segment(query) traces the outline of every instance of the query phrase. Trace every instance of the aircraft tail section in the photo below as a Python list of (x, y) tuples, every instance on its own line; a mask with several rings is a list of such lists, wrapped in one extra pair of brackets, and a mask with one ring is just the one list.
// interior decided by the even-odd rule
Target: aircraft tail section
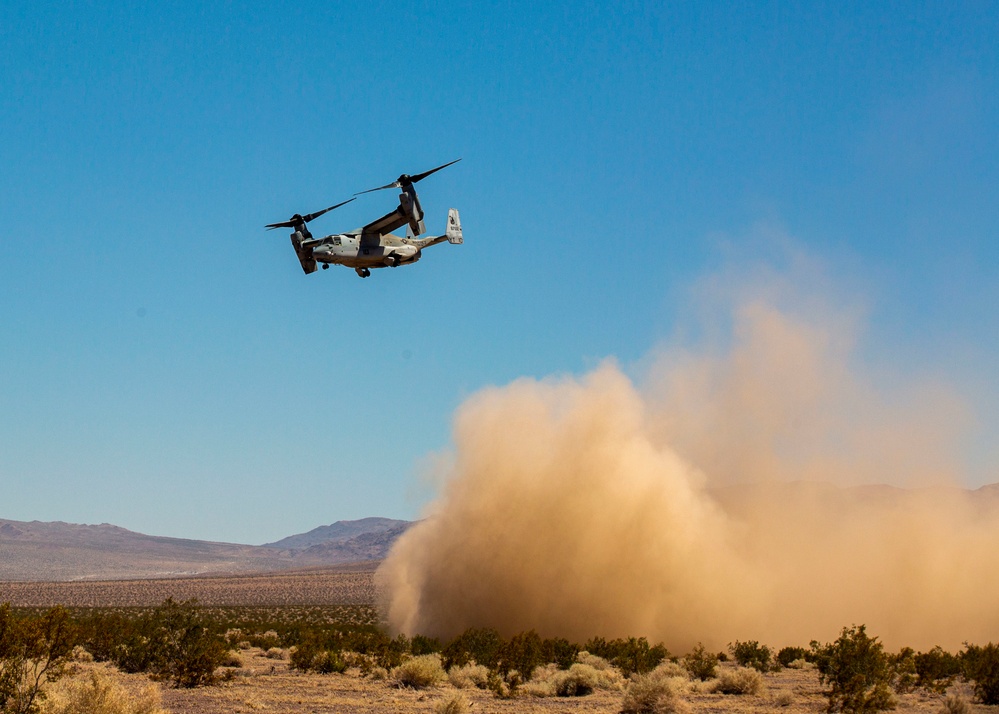
[(449, 208), (447, 225), (445, 234), (449, 242), (453, 244), (463, 244), (463, 237), (459, 213), (456, 208)]

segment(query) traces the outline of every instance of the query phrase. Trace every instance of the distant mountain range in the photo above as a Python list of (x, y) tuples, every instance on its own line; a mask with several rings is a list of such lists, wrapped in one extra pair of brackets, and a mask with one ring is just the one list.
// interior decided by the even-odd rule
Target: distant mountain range
[(353, 521), (341, 521), (261, 546), (222, 543), (145, 535), (108, 524), (82, 525), (59, 522), (23, 522), (0, 519), (0, 581), (118, 580), (216, 574), (238, 574), (311, 568), (383, 559), (395, 540), (413, 523), (383, 518), (366, 518)]

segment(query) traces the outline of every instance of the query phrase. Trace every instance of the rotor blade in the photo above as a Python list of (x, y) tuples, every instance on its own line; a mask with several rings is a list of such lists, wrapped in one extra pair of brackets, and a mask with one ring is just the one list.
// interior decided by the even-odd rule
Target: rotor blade
[(329, 211), (333, 210), (350, 202), (357, 199), (353, 197), (345, 201), (329, 207), (317, 212), (307, 215), (303, 217), (303, 221), (307, 223)]
[(461, 158), (437, 167), (431, 170), (410, 177), (411, 182), (415, 183), (442, 169), (454, 164), (461, 160)]
[(371, 189), (360, 192), (354, 194), (355, 197), (364, 194), (375, 191), (387, 189), (392, 188), (400, 188), (401, 184), (397, 181), (396, 181), (384, 186)]
[(357, 199), (352, 198), (345, 201), (334, 205), (317, 212), (304, 216), (296, 215), (287, 221), (269, 224), (264, 227), (271, 231), (276, 228), (293, 228), (300, 223), (307, 223), (324, 214), (329, 211), (333, 210)]

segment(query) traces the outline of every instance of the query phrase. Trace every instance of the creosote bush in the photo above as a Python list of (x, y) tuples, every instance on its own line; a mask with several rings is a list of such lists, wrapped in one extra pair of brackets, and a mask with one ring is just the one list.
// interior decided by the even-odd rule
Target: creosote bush
[(45, 697), (44, 688), (63, 674), (65, 665), (72, 655), (77, 635), (66, 611), (62, 608), (54, 608), (39, 616), (16, 617), (9, 604), (0, 605), (0, 712), (7, 714), (31, 714)]
[(917, 680), (916, 685), (941, 694), (947, 689), (962, 672), (962, 666), (959, 657), (944, 650), (937, 646), (926, 652), (916, 654), (914, 658)]
[(741, 642), (737, 640), (728, 647), (735, 660), (740, 666), (753, 668), (760, 672), (765, 673), (773, 669), (773, 654), (769, 647), (760, 644), (756, 641)]
[(817, 642), (812, 642), (813, 656), (820, 673), (820, 681), (831, 686), (825, 693), (829, 702), (827, 710), (831, 712), (875, 712), (895, 708), (895, 703), (890, 690), (893, 673), (888, 656), (877, 638), (868, 636), (864, 625), (843, 628), (841, 635), (835, 642), (822, 646)]
[(715, 677), (716, 669), (719, 660), (717, 655), (707, 652), (702, 643), (698, 643), (696, 647), (682, 659), (683, 665), (688, 671), (691, 677), (704, 681)]
[(776, 661), (781, 667), (790, 668), (792, 663), (798, 660), (805, 660), (808, 652), (804, 647), (789, 647), (791, 646), (780, 649), (776, 656)]
[(975, 693), (981, 703), (988, 705), (999, 704), (999, 645), (990, 643), (984, 646), (966, 645), (966, 649), (961, 655), (965, 678), (973, 683)]

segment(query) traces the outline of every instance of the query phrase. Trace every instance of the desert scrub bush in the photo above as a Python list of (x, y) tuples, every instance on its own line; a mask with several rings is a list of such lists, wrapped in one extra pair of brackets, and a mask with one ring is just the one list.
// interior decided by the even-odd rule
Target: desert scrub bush
[(715, 677), (716, 669), (719, 659), (717, 655), (707, 652), (702, 643), (698, 643), (696, 647), (682, 659), (682, 663), (689, 673), (691, 677), (704, 681)]
[(990, 643), (984, 646), (966, 644), (966, 650), (960, 654), (965, 678), (973, 683), (974, 691), (980, 702), (987, 705), (999, 704), (999, 645)]
[(91, 671), (88, 677), (81, 681), (68, 682), (58, 690), (53, 695), (41, 708), (41, 714), (166, 714), (160, 705), (160, 692), (154, 685), (148, 686), (134, 696), (128, 690), (107, 674), (99, 671)]
[(962, 672), (961, 662), (958, 656), (945, 651), (941, 647), (937, 646), (924, 653), (917, 653), (914, 658), (917, 681), (915, 685), (942, 694)]
[(805, 660), (808, 652), (804, 647), (781, 647), (776, 656), (776, 661), (779, 666), (786, 668), (791, 668), (792, 663), (798, 660)]
[(392, 670), (391, 675), (399, 686), (420, 689), (439, 685), (446, 681), (447, 676), (442, 666), (442, 661), (440, 655), (434, 653), (414, 657), (404, 662)]
[(35, 711), (45, 696), (44, 688), (62, 675), (71, 656), (78, 634), (71, 623), (67, 612), (62, 608), (54, 608), (39, 616), (15, 616), (9, 604), (0, 605), (0, 710), (6, 714), (28, 714)]
[(556, 697), (586, 696), (597, 689), (613, 689), (619, 687), (620, 675), (612, 668), (605, 670), (599, 670), (588, 664), (575, 663), (567, 670), (560, 670), (552, 677), (552, 684)]
[(598, 637), (590, 640), (584, 645), (583, 650), (607, 660), (616, 667), (626, 676), (636, 673), (645, 673), (651, 671), (661, 662), (669, 657), (669, 652), (663, 644), (650, 645), (645, 637), (608, 640)]
[(938, 710), (940, 714), (971, 714), (972, 710), (968, 702), (962, 697), (958, 695), (949, 695), (944, 702), (940, 709)]
[(729, 646), (729, 650), (738, 665), (745, 667), (750, 667), (762, 673), (771, 672), (773, 660), (773, 654), (769, 647), (760, 644), (756, 641), (741, 642), (737, 640)]
[(738, 666), (734, 668), (726, 668), (719, 671), (718, 676), (713, 688), (717, 693), (732, 695), (754, 695), (759, 694), (763, 687), (763, 678), (761, 672), (755, 668)]
[(448, 679), (452, 686), (460, 689), (473, 688), (486, 689), (490, 672), (488, 668), (483, 665), (479, 665), (473, 662), (467, 664), (462, 666), (455, 666), (450, 669), (448, 673)]
[(410, 651), (412, 655), (417, 656), (425, 654), (440, 653), (442, 649), (442, 645), (439, 639), (418, 634), (413, 636), (410, 642)]
[(536, 631), (531, 630), (513, 636), (509, 641), (502, 643), (498, 655), (498, 670), (503, 673), (514, 671), (530, 674), (537, 667), (546, 663), (547, 659), (543, 640)]
[(231, 651), (220, 627), (203, 616), (195, 600), (177, 602), (169, 597), (163, 604), (126, 625), (119, 634), (120, 640), (112, 649), (110, 658), (119, 669), (128, 673), (147, 672), (155, 678), (170, 681), (174, 686), (189, 688), (215, 683), (218, 679), (216, 671), (225, 661)]
[(388, 679), (389, 673), (387, 669), (379, 666), (374, 666), (369, 673), (370, 678), (377, 681), (384, 680)]
[(915, 660), (915, 651), (909, 647), (904, 647), (899, 653), (889, 656), (889, 664), (892, 673), (891, 684), (892, 688), (896, 693), (905, 694), (913, 691), (917, 684), (917, 674)]
[(443, 700), (435, 704), (434, 710), (436, 714), (466, 714), (469, 710), (469, 704), (466, 698), (462, 694), (458, 693), (449, 696)]
[(889, 659), (877, 638), (868, 636), (864, 625), (849, 627), (844, 627), (839, 638), (833, 643), (821, 647), (817, 642), (813, 642), (813, 656), (820, 673), (820, 682), (831, 687), (823, 693), (828, 697), (828, 712), (874, 712), (895, 708), (895, 703), (890, 691), (892, 672)]
[(279, 660), (283, 660), (287, 658), (287, 654), (285, 650), (281, 648), (277, 647), (271, 647), (264, 653), (266, 658), (270, 659)]
[(499, 655), (503, 643), (499, 634), (496, 630), (488, 628), (469, 628), (449, 642), (441, 651), (442, 661), (447, 668), (463, 665), (473, 661), (486, 666), (491, 669), (495, 669), (498, 663)]
[(786, 690), (782, 690), (775, 696), (773, 701), (776, 706), (783, 707), (789, 706), (793, 703), (795, 698), (793, 692)]
[(690, 710), (682, 696), (688, 685), (688, 676), (685, 669), (679, 675), (675, 674), (676, 669), (668, 666), (664, 663), (650, 672), (634, 676), (628, 685), (623, 698), (621, 711), (625, 714), (681, 714)]

